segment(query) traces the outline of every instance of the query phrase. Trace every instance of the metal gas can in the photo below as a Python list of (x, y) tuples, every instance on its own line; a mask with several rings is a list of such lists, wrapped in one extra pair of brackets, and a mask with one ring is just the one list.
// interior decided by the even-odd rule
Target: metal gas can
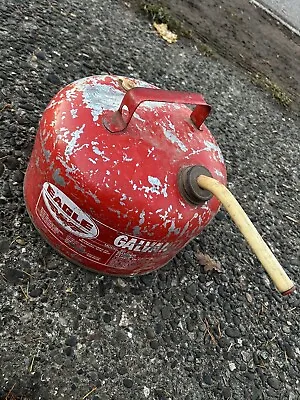
[[(163, 266), (207, 225), (218, 211), (220, 202), (207, 191), (193, 186), (191, 178), (194, 174), (206, 174), (226, 185), (226, 171), (220, 148), (203, 122), (210, 112), (210, 107), (200, 94), (162, 90), (150, 84), (139, 80), (107, 75), (87, 77), (72, 83), (61, 90), (50, 102), (42, 116), (24, 182), (24, 192), (27, 209), (36, 228), (55, 249), (74, 263), (105, 274), (122, 275), (144, 274)], [(192, 112), (188, 104), (196, 106)]]

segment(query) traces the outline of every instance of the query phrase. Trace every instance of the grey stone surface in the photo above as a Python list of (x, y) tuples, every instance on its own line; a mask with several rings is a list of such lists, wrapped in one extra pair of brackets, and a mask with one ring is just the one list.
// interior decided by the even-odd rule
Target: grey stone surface
[(274, 12), (282, 18), (282, 19), (286, 21), (300, 32), (300, 2), (297, 0), (258, 0), (258, 3), (260, 3)]
[[(229, 185), (293, 279), (299, 282), (299, 224), (292, 221), (299, 219), (299, 166), (300, 152), (298, 119), (273, 101), (271, 96), (251, 83), (248, 76), (228, 62), (204, 57), (191, 42), (181, 41), (169, 46), (156, 34), (148, 22), (138, 17), (126, 3), (115, 0), (27, 1), (8, 0), (0, 2), (0, 35), (1, 45), (0, 84), (0, 145), (1, 158), (0, 203), (0, 388), (7, 391), (15, 384), (14, 390), (34, 400), (79, 400), (96, 387), (90, 398), (116, 400), (167, 399), (212, 400), (224, 398), (241, 399), (280, 398), (300, 398), (299, 342), (300, 322), (298, 292), (288, 299), (280, 299), (228, 217), (216, 219), (206, 230), (162, 270), (145, 277), (119, 279), (99, 276), (75, 266), (58, 255), (45, 243), (33, 227), (26, 212), (22, 195), (22, 179), (15, 180), (15, 171), (25, 171), (40, 116), (52, 96), (63, 86), (76, 79), (105, 71), (144, 79), (163, 88), (201, 92), (213, 107), (213, 113), (207, 123), (221, 146), (227, 164)], [(198, 249), (221, 261), (225, 274), (205, 274), (193, 254)], [(246, 292), (251, 296), (252, 302), (247, 301)], [(126, 326), (119, 323), (126, 316)], [(290, 331), (283, 331), (281, 326), (288, 326)]]

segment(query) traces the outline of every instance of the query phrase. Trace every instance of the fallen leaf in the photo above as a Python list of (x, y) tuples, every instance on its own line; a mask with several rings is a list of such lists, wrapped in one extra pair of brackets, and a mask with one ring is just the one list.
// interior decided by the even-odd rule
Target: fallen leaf
[(204, 268), (204, 270), (205, 272), (214, 271), (221, 273), (223, 272), (220, 262), (217, 261), (211, 258), (209, 255), (201, 253), (202, 252), (196, 252), (195, 255), (199, 262)]
[(167, 24), (159, 24), (155, 22), (153, 24), (154, 27), (163, 39), (167, 41), (169, 43), (174, 43), (176, 42), (178, 38), (177, 35), (169, 30)]

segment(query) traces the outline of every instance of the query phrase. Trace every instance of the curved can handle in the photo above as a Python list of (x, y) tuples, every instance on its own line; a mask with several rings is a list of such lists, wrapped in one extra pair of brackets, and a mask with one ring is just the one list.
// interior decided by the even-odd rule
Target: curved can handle
[[(162, 102), (184, 104), (195, 104), (196, 106), (191, 113), (190, 117), (195, 126), (199, 129), (209, 114), (212, 107), (206, 103), (204, 99), (200, 94), (187, 92), (163, 90), (164, 89), (155, 89), (149, 88), (137, 87), (131, 89), (126, 93), (118, 110), (114, 112), (108, 117), (103, 118), (103, 124), (110, 132), (115, 133), (120, 132), (126, 129), (135, 111), (140, 104), (145, 101)], [(123, 109), (125, 106), (129, 110), (125, 120), (123, 113)]]

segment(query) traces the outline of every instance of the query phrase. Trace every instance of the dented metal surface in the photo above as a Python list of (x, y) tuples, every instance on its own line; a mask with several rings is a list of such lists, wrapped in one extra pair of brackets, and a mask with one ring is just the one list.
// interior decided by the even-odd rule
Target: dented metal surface
[[(52, 246), (76, 263), (106, 274), (129, 275), (149, 272), (165, 264), (209, 223), (219, 208), (219, 202), (214, 197), (201, 206), (190, 205), (180, 194), (178, 186), (178, 174), (182, 168), (194, 165), (204, 165), (214, 178), (226, 184), (226, 174), (223, 157), (217, 144), (204, 124), (198, 130), (190, 119), (191, 110), (183, 104), (145, 101), (138, 106), (127, 128), (119, 134), (111, 134), (103, 124), (103, 118), (109, 118), (119, 107), (126, 92), (120, 83), (120, 76), (92, 76), (72, 83), (63, 89), (51, 100), (42, 117), (33, 152), (26, 174), (24, 188), (26, 205), (35, 225)], [(145, 82), (132, 79), (134, 87), (156, 88)]]

